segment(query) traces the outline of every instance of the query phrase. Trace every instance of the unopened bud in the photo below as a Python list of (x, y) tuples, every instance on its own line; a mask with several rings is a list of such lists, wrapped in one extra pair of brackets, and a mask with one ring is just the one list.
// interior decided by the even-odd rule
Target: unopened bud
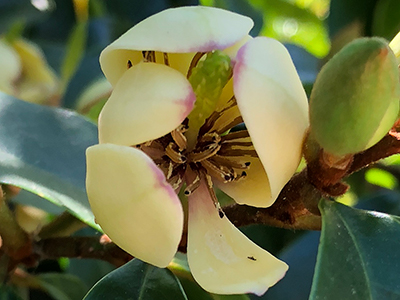
[(362, 151), (376, 144), (392, 127), (397, 117), (399, 109), (400, 87), (396, 57), (385, 40), (380, 38), (360, 38), (347, 45), (324, 66), (318, 76), (311, 94), (310, 105), (310, 115), (311, 133), (325, 151), (337, 156), (344, 156)]

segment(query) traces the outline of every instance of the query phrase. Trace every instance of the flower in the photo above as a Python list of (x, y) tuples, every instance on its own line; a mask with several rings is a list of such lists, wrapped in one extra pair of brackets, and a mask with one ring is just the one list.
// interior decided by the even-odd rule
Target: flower
[(48, 104), (57, 97), (58, 85), (58, 80), (55, 74), (48, 65), (41, 50), (34, 44), (21, 38), (10, 41), (0, 38), (0, 63), (3, 67), (0, 73), (0, 91), (19, 98), (26, 101), (41, 104)]
[(396, 57), (399, 64), (400, 64), (400, 31), (392, 40), (389, 45), (392, 49)]
[[(99, 144), (87, 149), (87, 190), (90, 203), (97, 222), (116, 244), (139, 259), (160, 267), (166, 267), (176, 252), (183, 232), (188, 235), (187, 253), (189, 266), (196, 281), (207, 291), (222, 294), (254, 293), (260, 295), (284, 276), (287, 265), (253, 243), (232, 224), (223, 213), (213, 190), (214, 185), (240, 203), (260, 207), (267, 207), (273, 204), (280, 191), (296, 170), (301, 157), (302, 142), (308, 123), (308, 108), (306, 96), (287, 50), (278, 41), (267, 38), (252, 38), (247, 34), (253, 25), (252, 19), (223, 10), (207, 7), (186, 7), (165, 10), (139, 23), (103, 51), (100, 60), (103, 71), (114, 88), (99, 117)], [(233, 132), (229, 130), (244, 121), (247, 129)], [(177, 194), (182, 188), (184, 192), (182, 203)]]

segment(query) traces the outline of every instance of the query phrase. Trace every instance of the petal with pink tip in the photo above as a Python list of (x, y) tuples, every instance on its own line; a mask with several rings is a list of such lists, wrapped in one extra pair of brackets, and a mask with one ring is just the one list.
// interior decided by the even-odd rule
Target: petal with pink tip
[(300, 161), (302, 150), (303, 139), (308, 125), (308, 104), (306, 95), (289, 54), (283, 45), (274, 39), (259, 37), (248, 42), (239, 50), (234, 71), (234, 90), (238, 105), (256, 150), (268, 176), (272, 196), (275, 200), (281, 190), (294, 173)]
[(225, 216), (221, 218), (210, 197), (204, 181), (200, 186), (189, 198), (189, 211), (188, 262), (193, 276), (202, 288), (210, 292), (220, 294), (234, 294), (253, 293), (261, 295), (284, 276), (288, 268), (286, 264), (252, 242), (231, 223)]
[(275, 199), (272, 199), (270, 189), (268, 182), (268, 177), (259, 159), (257, 158), (245, 158), (246, 161), (251, 163), (250, 168), (246, 170), (247, 176), (236, 181), (225, 183), (216, 180), (214, 181), (215, 185), (232, 198), (239, 204), (244, 204), (256, 207), (268, 207), (272, 205)]
[(179, 199), (172, 188), (166, 181), (164, 175), (148, 156), (141, 151), (134, 148), (109, 144), (101, 144), (87, 148), (87, 170), (86, 185), (89, 201), (97, 222), (108, 236), (120, 247), (137, 258), (159, 267), (166, 267), (175, 254), (182, 235), (183, 225), (183, 210)]
[[(253, 26), (253, 22), (250, 18), (218, 8), (199, 6), (193, 6), (189, 7), (184, 7), (167, 9), (144, 20), (135, 26), (106, 48), (102, 53), (100, 57), (100, 62), (103, 72), (113, 86), (123, 74), (123, 68), (126, 64), (126, 60), (127, 50), (144, 51), (157, 51), (173, 53), (202, 52), (207, 52), (218, 49), (221, 50), (231, 46), (245, 37)], [(135, 55), (136, 60), (141, 53)]]
[(99, 139), (100, 143), (109, 143), (128, 146), (138, 144), (158, 138), (170, 132), (178, 126), (185, 119), (192, 109), (195, 101), (195, 96), (191, 86), (186, 77), (177, 71), (167, 66), (151, 63), (142, 63), (130, 68), (119, 81), (102, 111), (99, 117)]

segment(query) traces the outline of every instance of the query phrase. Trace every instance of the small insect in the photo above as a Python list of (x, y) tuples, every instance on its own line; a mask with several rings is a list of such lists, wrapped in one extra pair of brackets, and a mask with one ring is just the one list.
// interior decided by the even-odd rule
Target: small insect
[(247, 257), (249, 260), (256, 261), (256, 257), (255, 259), (253, 256), (249, 256)]

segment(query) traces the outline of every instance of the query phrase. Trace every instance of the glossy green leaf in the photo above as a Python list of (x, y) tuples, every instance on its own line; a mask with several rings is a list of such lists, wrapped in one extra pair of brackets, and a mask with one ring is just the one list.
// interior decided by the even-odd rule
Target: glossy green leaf
[(323, 21), (310, 11), (299, 7), (296, 5), (283, 0), (271, 0), (267, 1), (261, 0), (249, 0), (254, 6), (264, 12), (264, 25), (259, 35), (263, 35), (275, 38), (286, 43), (292, 43), (301, 46), (314, 55), (318, 57), (323, 57), (328, 53), (330, 45), (327, 29), (325, 26)]
[(86, 44), (87, 36), (87, 22), (78, 22), (74, 27), (68, 41), (67, 46), (67, 51), (63, 63), (61, 70), (62, 84), (62, 88), (64, 92), (72, 76), (76, 71), (81, 61), (84, 54)]
[(38, 283), (42, 288), (44, 290), (56, 300), (73, 300), (82, 299), (87, 291), (87, 288), (83, 282), (77, 277), (69, 274), (55, 273), (45, 273), (39, 275), (35, 277), (38, 281)]
[(145, 263), (137, 259), (135, 259), (110, 273), (100, 280), (89, 292), (84, 299), (87, 300), (134, 300), (138, 299), (143, 300), (166, 299), (183, 300), (187, 298), (179, 282), (170, 270), (155, 267)]
[(362, 300), (371, 299), (400, 299), (400, 286), (399, 282), (400, 274), (400, 218), (382, 213), (354, 209), (338, 203), (323, 199), (320, 204), (320, 208), (323, 219), (323, 225), (314, 279), (310, 300), (319, 299), (331, 300), (342, 299)]
[(95, 125), (74, 112), (62, 109), (46, 107), (28, 103), (0, 93), (0, 182), (19, 186), (56, 204), (64, 207), (74, 215), (86, 223), (97, 228), (87, 198), (85, 188), (85, 149), (89, 146), (97, 143), (97, 129)]
[(374, 10), (374, 14), (372, 27), (373, 35), (376, 35), (384, 37), (390, 41), (400, 30), (400, 20), (399, 16), (400, 8), (400, 0), (380, 0), (377, 4)]

